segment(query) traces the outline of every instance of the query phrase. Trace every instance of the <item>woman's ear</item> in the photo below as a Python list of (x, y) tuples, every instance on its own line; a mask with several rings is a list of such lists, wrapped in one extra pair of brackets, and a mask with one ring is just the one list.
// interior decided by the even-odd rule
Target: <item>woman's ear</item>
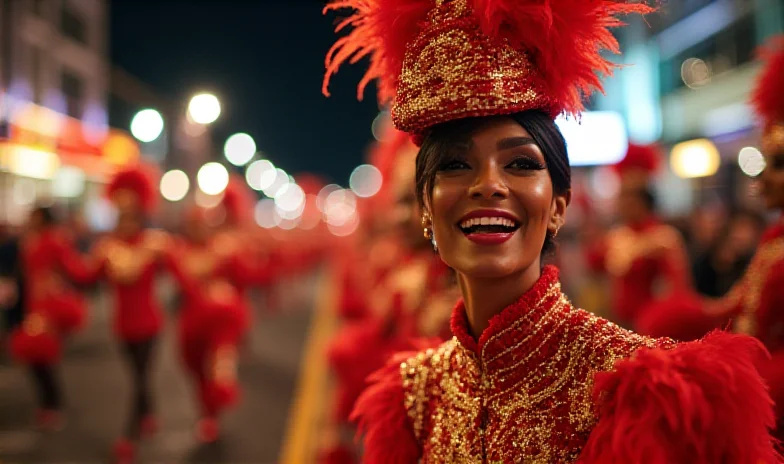
[(551, 208), (550, 220), (548, 225), (548, 229), (552, 233), (556, 233), (562, 227), (565, 222), (566, 211), (571, 201), (571, 188), (563, 194), (557, 194), (554, 196)]

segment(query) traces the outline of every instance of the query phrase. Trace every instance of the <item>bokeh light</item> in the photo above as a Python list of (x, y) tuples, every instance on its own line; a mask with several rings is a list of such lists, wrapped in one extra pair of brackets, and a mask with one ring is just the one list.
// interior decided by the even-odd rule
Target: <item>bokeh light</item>
[(254, 139), (249, 135), (245, 133), (238, 133), (230, 136), (225, 143), (224, 148), (224, 154), (227, 161), (236, 166), (243, 166), (249, 162), (255, 154), (257, 148)]
[(743, 173), (751, 177), (755, 177), (761, 174), (765, 167), (766, 163), (763, 155), (757, 148), (751, 147), (746, 147), (741, 149), (738, 156), (738, 164)]
[(209, 124), (217, 120), (221, 112), (221, 108), (220, 103), (216, 96), (208, 93), (203, 93), (194, 96), (189, 102), (188, 113), (191, 119), (198, 124)]
[(382, 185), (382, 175), (379, 169), (372, 165), (368, 164), (363, 164), (354, 169), (350, 177), (349, 184), (351, 189), (356, 196), (365, 198), (370, 197), (378, 193)]
[(209, 195), (217, 195), (224, 191), (229, 181), (229, 174), (227, 168), (216, 162), (209, 162), (202, 166), (197, 173), (197, 179), (198, 187), (205, 193)]
[(160, 186), (161, 195), (168, 201), (176, 202), (182, 200), (187, 194), (190, 187), (190, 182), (186, 173), (181, 170), (170, 170), (161, 177)]
[(251, 188), (257, 191), (261, 191), (265, 188), (268, 188), (274, 180), (276, 175), (275, 167), (269, 160), (256, 160), (248, 165), (246, 172), (246, 181)]
[(156, 140), (162, 133), (164, 126), (164, 122), (160, 113), (153, 109), (145, 109), (138, 112), (132, 119), (130, 128), (133, 136), (139, 141), (147, 143)]

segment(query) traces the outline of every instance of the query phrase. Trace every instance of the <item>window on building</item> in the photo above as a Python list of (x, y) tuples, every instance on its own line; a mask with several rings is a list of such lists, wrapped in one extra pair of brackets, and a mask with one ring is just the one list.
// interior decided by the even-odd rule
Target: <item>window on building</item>
[(84, 84), (82, 78), (69, 70), (63, 70), (62, 77), (62, 92), (66, 102), (66, 111), (69, 117), (81, 118), (83, 110), (82, 103), (84, 99)]
[(61, 28), (63, 35), (86, 45), (87, 41), (86, 24), (82, 17), (75, 11), (68, 6), (66, 1), (62, 7), (61, 24)]
[(32, 45), (30, 55), (31, 63), (31, 67), (30, 78), (33, 91), (33, 102), (39, 105), (43, 103), (45, 90), (43, 80), (44, 78), (43, 67), (44, 53), (39, 46)]

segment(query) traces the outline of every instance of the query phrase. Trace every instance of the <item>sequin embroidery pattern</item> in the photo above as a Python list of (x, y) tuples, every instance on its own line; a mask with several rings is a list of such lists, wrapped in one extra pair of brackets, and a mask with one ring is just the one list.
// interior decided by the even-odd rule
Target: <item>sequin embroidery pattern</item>
[(436, 349), (421, 352), (400, 365), (405, 394), (405, 407), (423, 451), (423, 463), (481, 463), (485, 462), (568, 463), (576, 461), (597, 419), (592, 398), (593, 377), (598, 372), (611, 370), (617, 360), (629, 357), (640, 347), (674, 347), (673, 341), (639, 336), (573, 306), (562, 293), (555, 270), (549, 269), (526, 297), (503, 311), (501, 324), (491, 324), (489, 337), (480, 339), (479, 344), (466, 339), (464, 308), (457, 306), (453, 323), (456, 336)]

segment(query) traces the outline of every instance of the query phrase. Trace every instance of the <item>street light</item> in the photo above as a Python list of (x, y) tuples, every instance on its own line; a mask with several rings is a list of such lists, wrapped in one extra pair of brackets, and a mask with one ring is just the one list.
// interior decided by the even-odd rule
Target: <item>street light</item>
[(140, 111), (133, 117), (130, 128), (133, 136), (140, 141), (146, 143), (156, 140), (162, 133), (164, 126), (164, 122), (160, 113), (153, 109), (145, 109)]
[(199, 170), (197, 174), (197, 184), (201, 191), (209, 195), (217, 195), (223, 192), (227, 186), (229, 181), (229, 174), (226, 168), (222, 165), (216, 162), (210, 162), (203, 165)]
[(163, 175), (160, 182), (160, 191), (162, 196), (168, 201), (175, 202), (182, 200), (187, 195), (190, 185), (189, 179), (186, 173), (181, 170), (170, 170)]
[(192, 120), (199, 124), (209, 124), (217, 120), (221, 112), (221, 108), (220, 103), (216, 96), (208, 93), (203, 93), (194, 96), (190, 101), (188, 108), (188, 113)]
[(256, 152), (256, 146), (255, 142), (251, 136), (245, 133), (237, 133), (228, 138), (224, 146), (224, 154), (227, 160), (232, 164), (236, 166), (243, 166), (249, 162), (252, 159)]

